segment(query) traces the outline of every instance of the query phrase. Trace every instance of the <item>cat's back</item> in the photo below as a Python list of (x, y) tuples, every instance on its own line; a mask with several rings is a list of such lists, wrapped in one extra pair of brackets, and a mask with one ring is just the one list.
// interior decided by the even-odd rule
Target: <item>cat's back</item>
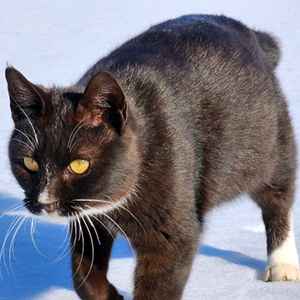
[[(224, 16), (210, 15), (187, 15), (175, 19), (169, 20), (154, 26), (146, 31), (125, 43), (95, 64), (79, 81), (79, 85), (85, 85), (90, 79), (94, 75), (101, 70), (107, 70), (114, 74), (122, 71), (129, 67), (147, 67), (157, 70), (162, 73), (171, 68), (173, 72), (179, 71), (185, 76), (184, 72), (205, 63), (210, 58), (221, 55), (223, 60), (231, 64), (235, 62), (254, 65), (264, 71), (262, 67), (267, 63), (263, 53), (259, 47), (256, 33), (240, 22)], [(271, 42), (266, 34), (267, 42)]]
[[(275, 40), (268, 34), (252, 30), (238, 21), (223, 16), (203, 15), (188, 15), (156, 25), (123, 45), (101, 60), (88, 71), (78, 83), (84, 87), (94, 75), (101, 71), (108, 71), (114, 75), (122, 87), (129, 100), (137, 110), (142, 127), (141, 134), (141, 143), (146, 147), (143, 161), (148, 162), (154, 160), (162, 164), (161, 170), (168, 170), (164, 163), (170, 160), (172, 174), (177, 174), (174, 170), (178, 170), (177, 183), (182, 180), (181, 188), (186, 185), (185, 178), (189, 178), (190, 174), (196, 178), (200, 169), (207, 181), (201, 189), (209, 191), (210, 180), (217, 174), (222, 180), (215, 181), (214, 194), (209, 197), (217, 203), (221, 198), (224, 185), (230, 182), (237, 182), (227, 192), (229, 199), (237, 196), (246, 185), (254, 186), (264, 178), (268, 180), (272, 171), (269, 163), (270, 157), (275, 160), (278, 146), (277, 132), (285, 132), (285, 136), (292, 136), (285, 102), (274, 74), (274, 70), (279, 58), (279, 50)], [(182, 176), (184, 170), (187, 176)]]
[(152, 27), (132, 41), (136, 42), (156, 44), (156, 45), (163, 44), (169, 47), (181, 48), (186, 46), (190, 47), (195, 45), (204, 49), (208, 48), (213, 49), (221, 50), (226, 52), (235, 50), (243, 45), (252, 43), (253, 38), (253, 34), (251, 30), (240, 22), (236, 20), (223, 16), (211, 15), (187, 15), (167, 21)]

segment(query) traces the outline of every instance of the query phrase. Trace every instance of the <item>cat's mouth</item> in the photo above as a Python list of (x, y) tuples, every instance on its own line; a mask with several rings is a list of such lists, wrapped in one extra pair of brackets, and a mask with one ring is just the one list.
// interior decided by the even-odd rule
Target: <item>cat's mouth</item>
[(50, 214), (54, 213), (58, 211), (60, 204), (59, 206), (59, 202), (54, 202), (56, 203), (48, 204), (41, 204), (42, 209), (49, 214)]
[(49, 203), (38, 203), (39, 208), (37, 214), (43, 216), (53, 218), (71, 218), (77, 215), (77, 214), (82, 215), (92, 215), (104, 213), (112, 210), (120, 206), (120, 204), (109, 201), (94, 199), (73, 199), (71, 202), (70, 200), (67, 208), (58, 201)]

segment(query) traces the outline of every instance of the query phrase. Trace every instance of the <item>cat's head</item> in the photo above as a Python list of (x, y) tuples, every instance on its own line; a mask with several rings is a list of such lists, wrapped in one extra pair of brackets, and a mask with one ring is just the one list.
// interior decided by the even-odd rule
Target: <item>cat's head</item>
[(91, 79), (86, 88), (75, 87), (68, 89), (53, 88), (49, 89), (35, 85), (27, 80), (21, 73), (12, 67), (7, 67), (6, 72), (11, 111), (15, 126), (9, 145), (9, 154), (12, 170), (19, 183), (25, 192), (25, 205), (33, 214), (44, 214), (64, 216), (71, 216), (76, 213), (83, 214), (109, 210), (116, 207), (128, 198), (133, 191), (138, 177), (138, 154), (135, 136), (132, 129), (128, 105), (121, 87), (113, 76), (106, 72), (100, 72)]

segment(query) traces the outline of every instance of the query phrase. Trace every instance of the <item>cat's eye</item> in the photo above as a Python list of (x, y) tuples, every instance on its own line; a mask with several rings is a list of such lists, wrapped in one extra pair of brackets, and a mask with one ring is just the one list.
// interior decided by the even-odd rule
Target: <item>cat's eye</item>
[(23, 160), (24, 166), (29, 170), (34, 172), (38, 172), (39, 168), (39, 166), (37, 162), (33, 159), (29, 157), (24, 157)]
[(69, 171), (72, 173), (78, 174), (82, 174), (88, 170), (90, 164), (89, 161), (80, 159), (75, 159), (77, 160), (72, 161), (69, 166)]

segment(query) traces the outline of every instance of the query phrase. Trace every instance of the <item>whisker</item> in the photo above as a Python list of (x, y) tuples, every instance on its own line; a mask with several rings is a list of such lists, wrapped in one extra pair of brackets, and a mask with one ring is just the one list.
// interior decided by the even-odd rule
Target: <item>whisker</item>
[[(78, 214), (75, 215), (76, 219), (75, 219), (78, 223), (78, 229), (81, 235), (82, 241), (82, 245), (80, 261), (78, 266), (76, 270), (72, 276), (73, 280), (79, 271), (83, 260), (84, 252), (84, 237), (81, 224), (80, 221), (80, 215)], [(77, 207), (72, 207), (75, 208), (77, 209)]]
[(101, 224), (101, 226), (102, 226), (106, 229), (113, 239), (115, 242), (115, 237), (108, 227), (101, 221), (100, 220), (100, 219), (93, 215), (90, 216), (93, 218)]
[(13, 129), (18, 132), (27, 138), (27, 139), (32, 146), (34, 150), (35, 146), (32, 141), (33, 140), (30, 140), (34, 138), (32, 136), (27, 134), (20, 130), (16, 128)]
[(9, 216), (9, 213), (11, 213), (19, 209), (24, 207), (24, 205), (22, 204), (16, 204), (12, 206), (8, 209), (2, 213), (1, 214), (0, 219), (6, 216)]
[[(25, 227), (27, 222), (27, 221), (30, 215), (30, 214), (28, 211), (24, 216), (23, 222), (22, 226), (25, 222)], [(14, 241), (13, 240), (12, 255), (15, 261), (17, 261), (17, 259), (15, 253), (14, 245)]]
[[(72, 236), (73, 234), (74, 237), (72, 245), (70, 247), (70, 251), (73, 252), (75, 248), (76, 244), (77, 236), (77, 223), (75, 219), (71, 218), (70, 221), (72, 226), (71, 229), (70, 236)], [(72, 213), (72, 216), (75, 217), (75, 213)]]
[(97, 238), (98, 244), (101, 245), (100, 239), (95, 227), (93, 223), (87, 213), (82, 209), (82, 211), (85, 215), (87, 218), (87, 219), (90, 223), (93, 228)]
[[(68, 227), (68, 231), (67, 229), (66, 234), (62, 243), (58, 249), (55, 251), (57, 252), (62, 249), (68, 239), (68, 232), (70, 228), (69, 224), (67, 225)], [(66, 229), (65, 228), (65, 226), (63, 226), (62, 230)]]
[[(146, 235), (146, 231), (144, 227), (140, 221), (130, 210), (126, 208), (122, 205), (118, 203), (115, 203), (115, 205), (116, 205), (129, 213), (135, 220), (140, 226)], [(108, 195), (107, 197), (112, 201), (112, 200)]]
[(50, 259), (49, 257), (44, 254), (39, 250), (34, 238), (34, 234), (36, 231), (36, 227), (35, 229), (36, 223), (36, 218), (34, 217), (32, 217), (30, 229), (30, 234), (31, 240), (37, 252), (42, 256), (48, 259)]
[[(122, 205), (118, 203), (111, 201), (96, 199), (74, 199), (71, 201), (84, 202), (95, 202), (106, 203), (114, 205), (124, 210), (130, 214), (140, 226), (146, 235), (146, 231), (144, 227), (140, 221), (130, 210), (126, 208)], [(110, 197), (106, 195), (109, 199), (111, 199)]]
[(21, 216), (15, 218), (14, 220), (7, 231), (7, 232), (4, 239), (1, 249), (0, 254), (0, 266), (3, 257), (3, 263), (8, 273), (9, 273), (9, 271), (6, 262), (5, 258), (5, 254), (4, 252), (7, 241), (10, 235), (14, 229), (18, 224), (24, 216), (21, 215)]
[(93, 207), (86, 205), (85, 206), (93, 210), (96, 210), (99, 214), (103, 215), (111, 221), (120, 231), (125, 237), (131, 249), (133, 255), (134, 257), (134, 251), (130, 241), (127, 235), (123, 229), (119, 226), (115, 220), (114, 220), (108, 215)]
[[(82, 286), (87, 279), (90, 274), (91, 271), (93, 267), (94, 259), (94, 245), (92, 236), (87, 224), (85, 220), (83, 219), (85, 218), (81, 218), (83, 222), (84, 223), (89, 235), (92, 247), (92, 257), (90, 267), (87, 274), (84, 279), (81, 283), (76, 289), (77, 290)], [(80, 209), (83, 211), (83, 210), (81, 207)]]
[(30, 120), (30, 119), (24, 110), (15, 99), (10, 92), (9, 94), (11, 98), (15, 103), (27, 119), (31, 127), (35, 138), (36, 144), (37, 145), (39, 145), (39, 143), (36, 132), (32, 123)]
[(33, 148), (25, 142), (16, 138), (11, 138), (12, 141), (16, 141), (21, 143), (26, 146), (33, 152), (34, 152), (34, 148)]
[(84, 125), (85, 119), (82, 119), (74, 128), (71, 133), (69, 139), (68, 143), (68, 147), (69, 149), (73, 147), (72, 144), (75, 137), (78, 132)]
[(72, 143), (74, 144), (70, 147), (69, 152), (71, 152), (75, 145), (80, 141), (84, 139), (85, 138), (80, 138), (74, 143)]
[(10, 243), (9, 252), (9, 259), (10, 267), (13, 274), (12, 261), (12, 256), (16, 259), (15, 255), (14, 254), (14, 250), (13, 250), (16, 237), (20, 229), (28, 217), (29, 215), (29, 213), (27, 213), (22, 219), (19, 223), (19, 224), (16, 229), (14, 234), (13, 235)]
[(68, 239), (68, 233), (70, 230), (70, 226), (68, 223), (68, 231), (67, 229), (66, 234), (64, 240), (62, 244), (59, 248), (60, 249), (62, 248), (65, 243), (66, 243), (66, 246), (65, 246), (63, 251), (62, 252), (51, 264), (58, 262), (68, 255), (70, 253), (70, 249), (69, 247), (70, 245)]
[[(76, 242), (77, 236), (78, 234), (78, 241), (79, 239), (79, 235), (77, 231), (77, 223), (74, 219), (74, 224), (73, 222), (74, 226), (74, 231), (75, 229), (74, 236), (75, 237), (74, 239)], [(74, 213), (71, 215), (75, 216), (75, 213)], [(72, 218), (71, 220), (73, 221)]]
[[(3, 194), (0, 196), (0, 200), (5, 199), (9, 200), (9, 198), (10, 200), (13, 196), (7, 193), (8, 194)], [(7, 155), (3, 156), (3, 157), (7, 158)]]

